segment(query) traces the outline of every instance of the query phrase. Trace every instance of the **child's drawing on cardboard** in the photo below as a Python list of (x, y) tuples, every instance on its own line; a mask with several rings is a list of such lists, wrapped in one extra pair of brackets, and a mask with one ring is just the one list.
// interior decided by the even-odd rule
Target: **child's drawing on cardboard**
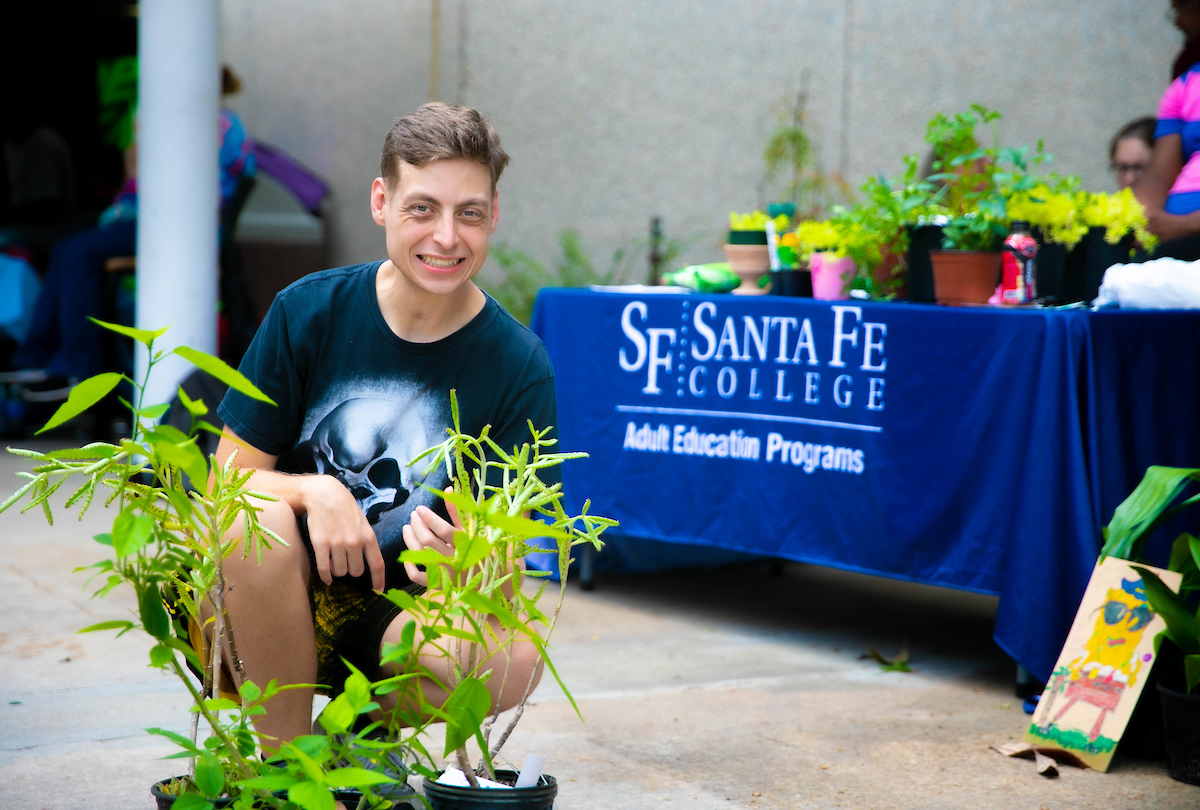
[[(1141, 577), (1127, 561), (1110, 557), (1095, 567), (1066, 641), (1024, 739), (1037, 745), (1069, 750), (1095, 769), (1106, 771), (1135, 706), (1154, 661), (1154, 637), (1166, 627), (1162, 619), (1150, 610)], [(1178, 590), (1181, 574), (1152, 568), (1169, 588)]]

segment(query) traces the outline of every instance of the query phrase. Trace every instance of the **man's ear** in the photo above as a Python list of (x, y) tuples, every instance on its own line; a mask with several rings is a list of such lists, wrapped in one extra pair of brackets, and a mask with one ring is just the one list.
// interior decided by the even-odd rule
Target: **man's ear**
[(498, 223), (499, 210), (498, 201), (498, 190), (493, 192), (493, 198), (489, 234), (494, 233)]
[(383, 178), (377, 176), (372, 184), (370, 198), (371, 211), (373, 219), (379, 226), (385, 226), (386, 223), (384, 211), (386, 205), (389, 197), (387, 185)]

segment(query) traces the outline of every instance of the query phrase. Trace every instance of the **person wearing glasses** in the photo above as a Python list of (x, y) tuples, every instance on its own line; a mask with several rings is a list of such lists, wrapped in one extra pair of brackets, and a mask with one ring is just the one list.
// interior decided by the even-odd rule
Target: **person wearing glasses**
[(1152, 117), (1143, 117), (1130, 122), (1117, 132), (1110, 143), (1110, 169), (1114, 174), (1119, 190), (1129, 189), (1145, 170), (1150, 161), (1153, 148), (1156, 119)]

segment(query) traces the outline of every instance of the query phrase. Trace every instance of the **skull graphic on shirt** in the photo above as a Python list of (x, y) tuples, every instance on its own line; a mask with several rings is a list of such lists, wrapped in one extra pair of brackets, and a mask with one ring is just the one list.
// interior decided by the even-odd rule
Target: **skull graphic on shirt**
[(431, 444), (420, 403), (353, 397), (342, 402), (322, 418), (305, 444), (313, 459), (316, 473), (333, 475), (349, 489), (372, 525), (378, 523), (385, 513), (405, 503), (420, 484), (419, 472), (408, 463)]

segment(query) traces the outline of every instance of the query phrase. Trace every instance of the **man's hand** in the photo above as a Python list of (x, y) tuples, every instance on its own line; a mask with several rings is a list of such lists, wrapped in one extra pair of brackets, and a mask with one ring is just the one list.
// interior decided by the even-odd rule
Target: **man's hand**
[[(454, 553), (454, 533), (463, 528), (454, 504), (446, 502), (448, 513), (452, 522), (447, 522), (426, 506), (419, 506), (411, 512), (409, 524), (403, 527), (402, 532), (404, 541), (408, 549), (415, 551), (427, 548), (435, 550), (447, 557), (452, 557)], [(408, 576), (416, 585), (428, 586), (427, 573), (418, 569), (415, 564), (405, 562), (404, 566)]]
[(374, 531), (349, 490), (335, 478), (327, 475), (315, 475), (306, 480), (304, 498), (307, 508), (309, 535), (319, 577), (327, 585), (331, 584), (334, 577), (349, 575), (359, 577), (369, 568), (373, 588), (381, 592), (385, 586), (385, 564)]

